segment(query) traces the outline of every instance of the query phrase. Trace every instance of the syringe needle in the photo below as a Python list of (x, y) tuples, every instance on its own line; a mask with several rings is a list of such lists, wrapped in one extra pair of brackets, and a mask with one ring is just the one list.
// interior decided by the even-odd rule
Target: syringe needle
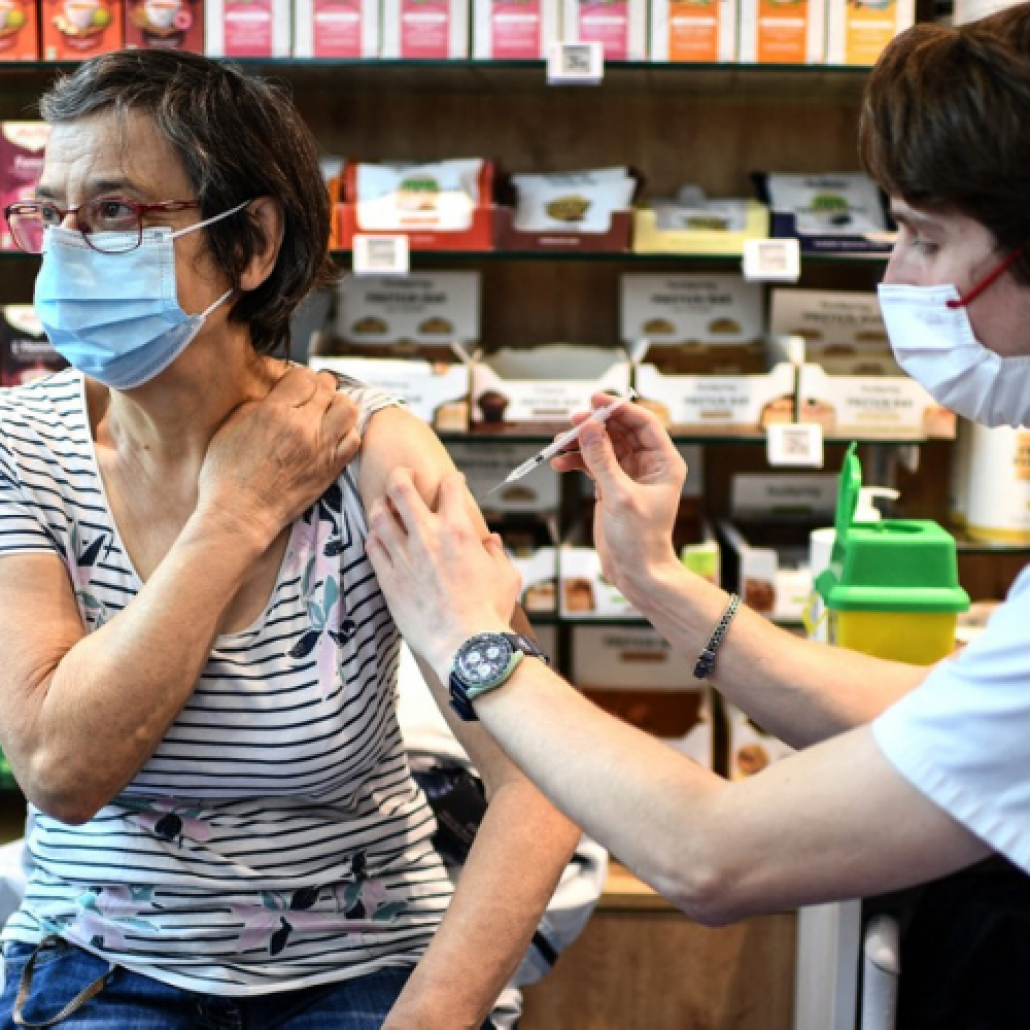
[(579, 437), (584, 427), (588, 422), (603, 423), (624, 403), (633, 399), (638, 395), (631, 387), (626, 396), (617, 399), (602, 408), (594, 409), (587, 419), (561, 434), (550, 444), (512, 471), (505, 480), (489, 490), (487, 494), (491, 494), (513, 481), (520, 479), (544, 462), (553, 458)]

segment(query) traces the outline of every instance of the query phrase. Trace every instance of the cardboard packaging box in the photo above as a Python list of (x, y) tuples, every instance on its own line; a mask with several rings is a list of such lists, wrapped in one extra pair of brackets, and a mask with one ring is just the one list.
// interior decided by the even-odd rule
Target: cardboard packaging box
[(531, 627), (538, 645), (549, 658), (552, 668), (562, 668), (564, 661), (564, 650), (557, 627), (551, 622), (539, 622), (531, 619)]
[(737, 1), (731, 0), (651, 0), (651, 19), (650, 60), (654, 62), (715, 63), (734, 62), (736, 58), (737, 38)]
[(419, 60), (464, 59), (469, 56), (469, 0), (383, 0), (383, 34), (382, 57), (392, 59), (414, 59)]
[(894, 37), (915, 23), (915, 0), (880, 0), (876, 3), (850, 3), (845, 0), (828, 0), (827, 53), (827, 64), (872, 67), (886, 46)]
[(628, 167), (541, 174), (533, 173), (507, 175), (498, 184), (498, 205), (495, 215), (495, 241), (498, 249), (512, 251), (539, 250), (544, 251), (625, 252), (631, 249), (633, 220), (632, 203), (640, 188), (641, 175)]
[[(853, 291), (822, 291), (784, 289), (772, 291), (770, 330), (787, 348), (801, 350), (803, 359), (798, 375), (798, 422), (820, 424), (826, 439), (871, 439), (920, 440), (930, 438), (953, 439), (956, 431), (956, 416), (938, 404), (920, 384), (906, 375), (894, 359), (876, 294)], [(795, 349), (794, 340), (803, 344)]]
[(832, 375), (818, 365), (806, 362), (798, 372), (798, 422), (821, 424), (826, 439), (884, 439), (897, 440), (954, 439), (956, 430), (956, 415), (937, 403), (919, 383), (905, 375)]
[(733, 477), (731, 488), (730, 518), (719, 523), (720, 536), (723, 543), (724, 579), (752, 609), (778, 622), (799, 623), (813, 595), (813, 582), (809, 563), (811, 531), (832, 524), (837, 500), (837, 476), (830, 474), (808, 473), (771, 475), (740, 474)]
[(207, 55), (217, 57), (241, 57), (272, 58), (289, 57), (291, 53), (292, 19), (291, 0), (205, 0), (205, 45)]
[(566, 42), (597, 42), (602, 44), (605, 61), (643, 61), (647, 59), (647, 0), (562, 0), (562, 39)]
[[(559, 558), (560, 588), (560, 611), (563, 616), (585, 619), (640, 618), (640, 614), (603, 574), (600, 557), (594, 547), (592, 535), (593, 499), (584, 497), (580, 499), (580, 519), (563, 542)], [(703, 481), (701, 450), (697, 446), (679, 446), (692, 471), (685, 485), (673, 531), (673, 544), (684, 566), (718, 585), (721, 573), (721, 558), (719, 545), (712, 528), (703, 517), (701, 492)]]
[(555, 516), (559, 511), (560, 494), (558, 474), (545, 462), (521, 479), (502, 485), (511, 471), (535, 455), (540, 449), (539, 443), (511, 442), (499, 438), (486, 440), (446, 440), (445, 445), (456, 465), (465, 475), (468, 488), (487, 518), (530, 515), (542, 517)]
[(600, 233), (578, 232), (571, 228), (566, 231), (552, 230), (531, 232), (517, 228), (514, 209), (501, 205), (496, 208), (494, 218), (495, 223), (494, 234), (497, 249), (504, 251), (605, 252), (630, 252), (633, 235), (633, 210), (613, 211), (607, 231)]
[(477, 59), (516, 60), (545, 60), (560, 36), (560, 11), (559, 0), (473, 0), (474, 29), (473, 36), (473, 56)]
[[(50, 129), (48, 124), (40, 121), (0, 121), (0, 212), (12, 203), (34, 197), (35, 187), (42, 169), (46, 144), (48, 140)], [(6, 220), (0, 216), (0, 250), (16, 250)]]
[(472, 372), (472, 423), (476, 428), (488, 431), (514, 426), (565, 429), (573, 412), (590, 410), (590, 396), (599, 390), (625, 396), (631, 383), (629, 355), (620, 347), (597, 347), (558, 343), (532, 347), (504, 348), (476, 354)]
[(775, 340), (764, 340), (762, 287), (730, 274), (660, 276), (628, 275), (621, 277), (621, 333), (634, 357), (634, 383), (641, 402), (657, 413), (666, 427), (676, 432), (749, 435), (762, 432), (770, 423), (793, 421), (796, 368), (787, 360), (786, 349)]
[(341, 175), (330, 181), (330, 192), (337, 205), (333, 246), (351, 248), (355, 234), (406, 235), (411, 251), (462, 250), (486, 251), (494, 249), (493, 162), (476, 159), (460, 159), (436, 164), (385, 165), (381, 166), (398, 180), (393, 188), (381, 193), (363, 184), (366, 177), (377, 172), (376, 164), (346, 163)]
[(710, 694), (707, 684), (694, 679), (687, 661), (672, 650), (656, 631), (647, 627), (619, 626), (575, 626), (572, 630), (571, 681), (595, 704), (626, 722), (654, 735), (706, 768), (713, 768), (713, 748)]
[(37, 5), (36, 0), (0, 0), (0, 62), (26, 61), (35, 61), (40, 59), (40, 50)]
[(124, 44), (124, 12), (122, 0), (41, 0), (41, 47), (44, 61), (77, 61), (121, 48)]
[(562, 616), (580, 619), (641, 619), (641, 614), (603, 574), (600, 556), (592, 545), (581, 543), (562, 543), (559, 555), (560, 596), (559, 607)]
[(500, 535), (510, 560), (521, 577), (522, 585), (519, 601), (527, 615), (552, 614), (557, 611), (558, 571), (558, 541), (555, 520), (534, 514), (508, 514), (502, 515), (492, 512), (487, 520), (489, 528)]
[(801, 173), (757, 172), (752, 175), (757, 195), (771, 210), (771, 236), (798, 239), (802, 254), (890, 254), (897, 234), (891, 225), (884, 196), (870, 177), (862, 173), (832, 173), (814, 174)]
[(754, 200), (711, 201), (708, 210), (689, 211), (677, 205), (656, 199), (649, 205), (634, 210), (633, 251), (637, 253), (669, 253), (727, 255), (743, 254), (745, 240), (768, 238), (770, 217), (766, 206)]
[(340, 286), (332, 333), (319, 335), (309, 362), (311, 367), (329, 369), (384, 389), (406, 402), (412, 412), (441, 432), (465, 432), (469, 424), (470, 359), (466, 351), (478, 340), (480, 321), (480, 285), (478, 273), (428, 273), (402, 277), (370, 277), (346, 276)]
[(204, 54), (204, 19), (203, 0), (126, 0), (125, 46), (152, 49), (177, 49)]
[(818, 365), (831, 374), (866, 375), (904, 375), (893, 356), (877, 296), (874, 292), (791, 289), (771, 290), (770, 333), (778, 337), (802, 337), (805, 360)]
[(958, 26), (986, 17), (1016, 5), (1022, 0), (954, 0), (952, 7), (953, 11), (952, 24)]
[(377, 58), (380, 51), (380, 10), (378, 0), (294, 0), (294, 21), (293, 56), (305, 58)]
[(741, 710), (728, 701), (722, 700), (721, 705), (724, 712), (727, 735), (728, 775), (731, 780), (741, 780), (758, 773), (773, 763), (794, 753), (795, 749), (762, 729)]
[(506, 478), (509, 472), (533, 456), (540, 449), (536, 444), (505, 442), (501, 440), (473, 441), (466, 440), (446, 441), (447, 449), (457, 468), (465, 475), (468, 488), (479, 504), (490, 530), (500, 534), (510, 559), (522, 578), (521, 604), (527, 614), (554, 614), (557, 610), (558, 536), (556, 527), (560, 500), (558, 475), (545, 463), (521, 479), (496, 489)]
[(0, 308), (0, 386), (7, 387), (21, 386), (67, 367), (68, 363), (54, 350), (46, 336), (32, 305), (7, 305)]
[[(580, 619), (641, 619), (641, 614), (603, 574), (599, 554), (592, 546), (563, 542), (558, 557), (560, 584), (559, 608), (562, 616)], [(684, 565), (710, 581), (717, 582), (720, 576), (721, 552), (719, 542), (706, 526), (706, 536), (696, 542), (679, 546), (678, 552)]]
[(743, 63), (784, 64), (788, 65), (819, 64), (823, 62), (825, 51), (826, 0), (799, 0), (786, 4), (778, 0), (740, 0), (739, 61)]

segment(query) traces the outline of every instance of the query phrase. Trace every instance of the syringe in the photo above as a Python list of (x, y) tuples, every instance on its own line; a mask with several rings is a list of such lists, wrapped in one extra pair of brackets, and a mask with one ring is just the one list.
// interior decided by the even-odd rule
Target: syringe
[(579, 437), (585, 425), (589, 423), (603, 423), (623, 404), (633, 399), (638, 395), (631, 387), (626, 396), (619, 398), (605, 406), (594, 410), (587, 419), (558, 436), (553, 442), (510, 472), (506, 479), (491, 489), (490, 494), (510, 483), (520, 479), (559, 453)]

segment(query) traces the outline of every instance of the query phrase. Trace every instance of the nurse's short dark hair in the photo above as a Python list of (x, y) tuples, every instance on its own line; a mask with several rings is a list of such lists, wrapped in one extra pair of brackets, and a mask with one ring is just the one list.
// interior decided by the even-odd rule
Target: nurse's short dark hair
[[(923, 22), (901, 34), (887, 47), (871, 73), (863, 98), (859, 134), (860, 155), (867, 170), (888, 193), (896, 194), (913, 207), (939, 211), (956, 210), (978, 221), (992, 233), (1000, 249), (1010, 251), (1030, 243), (1030, 3), (1023, 3), (990, 17), (955, 28)], [(1022, 282), (1030, 284), (1030, 255), (1024, 254), (1012, 270)]]
[[(57, 80), (40, 99), (40, 115), (51, 124), (67, 123), (105, 111), (145, 113), (178, 155), (192, 184), (204, 218), (215, 216), (251, 199), (269, 195), (279, 203), (283, 214), (283, 238), (274, 271), (260, 287), (235, 297), (229, 319), (248, 326), (255, 349), (263, 354), (288, 345), (290, 316), (310, 291), (333, 283), (337, 275), (328, 249), (332, 209), (321, 172), (315, 140), (282, 87), (243, 73), (238, 67), (187, 52), (139, 49), (118, 51), (92, 58)], [(205, 228), (209, 249), (234, 288), (238, 288), (242, 271), (261, 245), (260, 229), (244, 210)]]

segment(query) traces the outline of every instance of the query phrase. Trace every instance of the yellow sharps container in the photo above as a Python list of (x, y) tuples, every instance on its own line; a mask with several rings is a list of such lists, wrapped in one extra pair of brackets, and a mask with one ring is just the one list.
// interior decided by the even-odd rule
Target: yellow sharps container
[(861, 484), (861, 467), (853, 443), (846, 454), (840, 478), (835, 525), (836, 535), (830, 565), (816, 580), (816, 588), (826, 607), (829, 620), (829, 640), (838, 645), (868, 654), (926, 666), (950, 654), (954, 648), (958, 614), (969, 609), (969, 596), (958, 583), (957, 558), (954, 538), (935, 521), (890, 519), (857, 524), (854, 520)]

